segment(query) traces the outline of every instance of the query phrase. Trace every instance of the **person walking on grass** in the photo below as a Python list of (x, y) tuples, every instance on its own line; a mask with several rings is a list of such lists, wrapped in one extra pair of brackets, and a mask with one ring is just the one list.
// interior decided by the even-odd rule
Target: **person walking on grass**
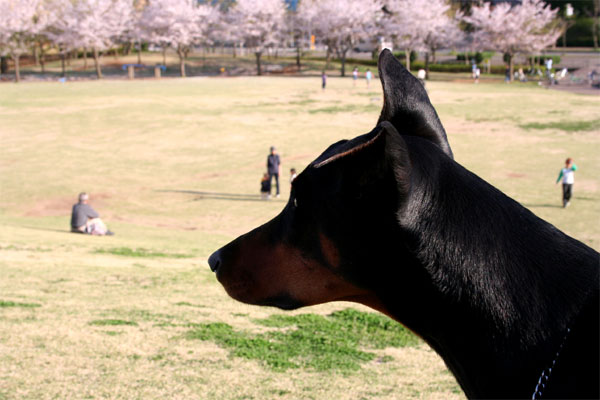
[(563, 207), (566, 208), (570, 204), (570, 200), (572, 196), (572, 193), (574, 181), (574, 173), (577, 169), (577, 166), (573, 162), (572, 158), (567, 158), (565, 162), (565, 167), (561, 169), (558, 177), (556, 183), (557, 184), (562, 180), (562, 189), (563, 195), (562, 199), (563, 203)]
[(321, 76), (322, 80), (322, 90), (324, 90), (326, 89), (327, 79), (327, 75), (325, 71), (323, 71)]
[(365, 75), (367, 86), (368, 89), (370, 86), (371, 79), (373, 78), (373, 75), (370, 69), (367, 69), (366, 73), (365, 71)]
[(356, 86), (356, 83), (358, 79), (359, 73), (357, 66), (356, 68), (355, 66), (352, 73), (353, 81), (353, 86)]
[(107, 229), (106, 225), (104, 223), (100, 218), (98, 213), (88, 204), (89, 200), (89, 195), (83, 191), (78, 197), (78, 203), (73, 206), (71, 220), (71, 231), (77, 233), (81, 233), (101, 236), (106, 235), (114, 235), (114, 233)]
[(279, 155), (278, 155), (275, 147), (271, 145), (270, 152), (267, 158), (267, 171), (269, 175), (269, 183), (270, 185), (274, 176), (276, 185), (276, 197), (278, 198), (280, 195), (279, 177), (281, 169), (281, 163)]

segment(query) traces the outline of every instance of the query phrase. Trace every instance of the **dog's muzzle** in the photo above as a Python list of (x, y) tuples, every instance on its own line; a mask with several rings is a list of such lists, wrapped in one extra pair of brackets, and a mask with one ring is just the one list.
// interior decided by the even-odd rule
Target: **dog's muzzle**
[(220, 250), (217, 250), (209, 257), (208, 262), (211, 271), (216, 273), (219, 268), (221, 264), (221, 259)]

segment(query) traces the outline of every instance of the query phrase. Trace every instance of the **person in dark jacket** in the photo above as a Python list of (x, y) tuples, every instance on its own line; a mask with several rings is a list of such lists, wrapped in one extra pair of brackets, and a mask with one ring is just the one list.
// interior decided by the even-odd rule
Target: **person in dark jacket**
[(104, 223), (100, 218), (98, 213), (88, 204), (89, 200), (89, 196), (86, 192), (79, 193), (78, 203), (73, 205), (71, 219), (71, 231), (77, 233), (82, 233), (96, 235), (113, 235), (114, 233), (108, 230)]
[(270, 153), (267, 159), (267, 169), (269, 176), (269, 182), (272, 182), (272, 178), (275, 177), (276, 187), (276, 197), (280, 197), (279, 177), (281, 169), (281, 163), (280, 158), (276, 151), (275, 147), (272, 146), (270, 149)]

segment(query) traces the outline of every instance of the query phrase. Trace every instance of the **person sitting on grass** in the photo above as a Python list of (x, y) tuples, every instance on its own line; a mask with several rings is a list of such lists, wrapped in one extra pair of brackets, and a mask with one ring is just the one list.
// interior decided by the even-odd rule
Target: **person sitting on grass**
[(270, 173), (264, 173), (263, 177), (261, 180), (261, 199), (266, 200), (270, 198), (271, 186), (271, 180), (269, 174)]
[(295, 168), (291, 168), (290, 171), (290, 184), (292, 183), (297, 176), (297, 173)]
[(88, 204), (89, 200), (89, 196), (87, 193), (83, 192), (79, 194), (78, 203), (73, 205), (71, 219), (71, 231), (77, 233), (81, 233), (95, 235), (113, 235), (114, 233), (107, 229), (107, 228), (103, 221), (99, 218), (99, 214)]

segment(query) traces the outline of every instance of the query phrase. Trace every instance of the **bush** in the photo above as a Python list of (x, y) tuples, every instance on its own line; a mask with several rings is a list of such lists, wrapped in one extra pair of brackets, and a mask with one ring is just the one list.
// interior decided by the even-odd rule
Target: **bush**
[(455, 58), (459, 61), (465, 61), (465, 57), (467, 57), (469, 61), (470, 59), (471, 61), (474, 57), (476, 63), (479, 64), (483, 62), (484, 60), (488, 60), (492, 58), (495, 53), (493, 52), (487, 51), (483, 51), (485, 52), (467, 53), (457, 53)]
[[(377, 67), (377, 63), (378, 59), (377, 58), (373, 59), (365, 59), (351, 58), (347, 58), (346, 60), (346, 64), (353, 64), (360, 65)], [(325, 60), (322, 58), (320, 58), (320, 60)]]
[[(593, 47), (593, 18), (578, 18), (575, 20), (575, 24), (568, 29), (566, 35), (567, 42), (567, 46), (572, 47), (576, 46), (579, 47)], [(562, 35), (557, 41), (557, 46), (562, 46)]]
[[(432, 72), (449, 72), (453, 73), (462, 72), (471, 72), (471, 65), (459, 64), (435, 64), (429, 63), (429, 70)], [(423, 70), (425, 67), (425, 63), (422, 61), (416, 61), (411, 64), (411, 70), (415, 71), (422, 68)]]
[(553, 62), (553, 66), (555, 66), (559, 64), (561, 60), (561, 57), (557, 55), (533, 55), (529, 57), (529, 61), (531, 65), (535, 65), (537, 61), (537, 65), (541, 65), (541, 66), (545, 65), (545, 61), (549, 58), (551, 58)]
[[(405, 53), (404, 51), (400, 51), (396, 52), (393, 52), (393, 55), (402, 62), (404, 62), (406, 58)], [(418, 53), (414, 51), (411, 51), (410, 56), (410, 60), (412, 66), (413, 63), (418, 57)]]

